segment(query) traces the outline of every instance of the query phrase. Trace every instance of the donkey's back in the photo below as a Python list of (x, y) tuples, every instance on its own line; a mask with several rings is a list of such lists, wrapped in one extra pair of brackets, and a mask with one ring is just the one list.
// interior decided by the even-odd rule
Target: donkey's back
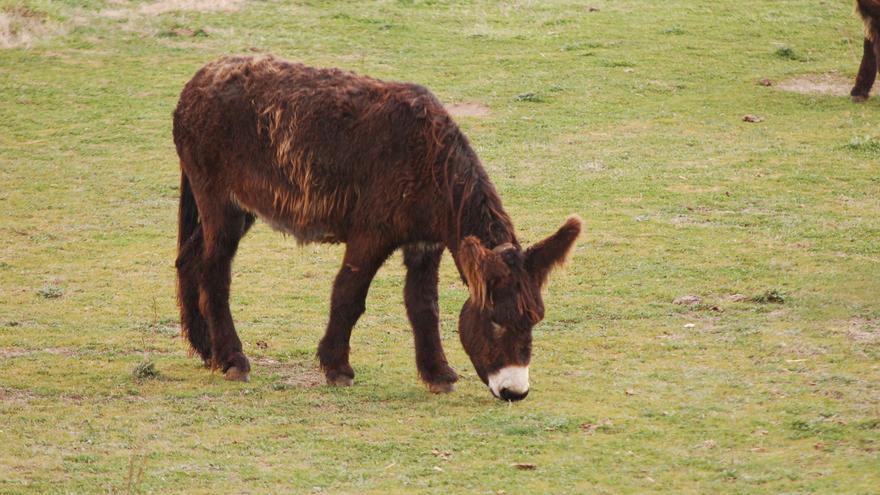
[[(200, 196), (227, 197), (243, 210), (261, 217), (276, 228), (294, 235), (300, 241), (344, 241), (350, 229), (412, 223), (407, 214), (420, 205), (407, 205), (405, 197), (427, 199), (430, 149), (440, 137), (458, 131), (435, 96), (419, 85), (383, 81), (335, 69), (320, 69), (269, 57), (226, 57), (205, 66), (186, 84), (174, 115), (174, 137), (183, 169)], [(413, 225), (399, 225), (405, 231)]]

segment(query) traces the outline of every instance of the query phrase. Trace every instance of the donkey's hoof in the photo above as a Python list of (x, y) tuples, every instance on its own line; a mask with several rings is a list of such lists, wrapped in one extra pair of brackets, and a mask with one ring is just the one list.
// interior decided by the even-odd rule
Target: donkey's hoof
[(348, 365), (346, 369), (338, 370), (325, 370), (326, 381), (328, 385), (333, 386), (348, 387), (353, 385), (354, 381), (354, 373)]
[(331, 386), (347, 387), (352, 386), (354, 382), (353, 377), (348, 376), (340, 374), (331, 376), (327, 374), (327, 384)]
[(423, 381), (430, 392), (436, 394), (448, 393), (453, 391), (455, 382), (457, 382), (459, 377), (453, 368), (444, 363), (440, 365), (432, 372), (420, 371), (420, 375)]
[(228, 369), (225, 373), (225, 379), (232, 381), (249, 382), (249, 372), (240, 370), (234, 366)]
[(436, 394), (442, 394), (449, 393), (454, 391), (455, 387), (453, 382), (448, 382), (444, 383), (426, 383), (427, 387), (430, 392)]
[(852, 95), (850, 100), (854, 103), (861, 103), (865, 102), (869, 99), (869, 95)]

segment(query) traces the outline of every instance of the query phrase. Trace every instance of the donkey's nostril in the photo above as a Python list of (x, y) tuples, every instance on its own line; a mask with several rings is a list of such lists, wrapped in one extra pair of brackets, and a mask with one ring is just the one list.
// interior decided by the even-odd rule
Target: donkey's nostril
[(512, 390), (507, 388), (503, 388), (500, 392), (500, 398), (504, 400), (511, 401), (518, 401), (524, 399), (528, 394), (528, 389), (521, 393), (512, 391)]

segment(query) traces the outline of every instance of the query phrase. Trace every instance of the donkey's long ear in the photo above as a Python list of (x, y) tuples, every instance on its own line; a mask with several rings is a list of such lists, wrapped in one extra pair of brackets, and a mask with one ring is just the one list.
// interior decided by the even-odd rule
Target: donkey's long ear
[(549, 272), (555, 266), (563, 264), (581, 231), (582, 221), (577, 215), (571, 215), (557, 232), (527, 249), (525, 256), (525, 266), (530, 275), (542, 286), (546, 283)]
[(491, 304), (489, 297), (489, 286), (497, 279), (504, 276), (509, 270), (499, 254), (484, 247), (479, 239), (473, 236), (468, 236), (461, 242), (459, 250), (459, 262), (464, 279), (468, 286), (473, 304), (482, 309)]

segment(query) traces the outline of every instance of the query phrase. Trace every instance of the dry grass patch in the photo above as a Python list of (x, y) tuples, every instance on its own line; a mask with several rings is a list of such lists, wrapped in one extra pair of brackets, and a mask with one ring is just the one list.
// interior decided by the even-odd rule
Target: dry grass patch
[(258, 357), (253, 360), (253, 367), (252, 372), (265, 376), (274, 375), (278, 375), (278, 382), (284, 386), (295, 388), (312, 388), (325, 384), (325, 377), (313, 364), (306, 362), (299, 362), (293, 361), (283, 362), (267, 357)]
[(116, 7), (102, 11), (101, 15), (108, 18), (121, 20), (139, 16), (154, 16), (172, 12), (228, 12), (238, 10), (244, 4), (244, 0), (160, 0), (155, 2), (144, 4), (118, 3)]
[(19, 406), (25, 406), (31, 401), (39, 398), (38, 395), (29, 391), (6, 388), (0, 387), (0, 404), (7, 404)]
[(454, 104), (446, 105), (446, 110), (454, 117), (487, 117), (490, 113), (490, 109), (484, 105), (477, 103), (456, 103)]
[(0, 348), (0, 358), (13, 358), (35, 354), (42, 353), (63, 356), (67, 357), (75, 355), (75, 350), (68, 348), (48, 348), (35, 350), (18, 348), (12, 348)]
[(837, 73), (829, 73), (827, 74), (807, 74), (794, 77), (783, 81), (777, 84), (776, 87), (784, 91), (810, 95), (843, 96), (848, 96), (852, 87), (853, 81)]
[(880, 342), (880, 320), (863, 318), (855, 318), (849, 321), (849, 325), (846, 331), (846, 335), (855, 342), (872, 344)]
[(53, 35), (61, 29), (57, 26), (49, 23), (45, 14), (20, 5), (0, 9), (0, 48), (28, 48), (35, 42)]

